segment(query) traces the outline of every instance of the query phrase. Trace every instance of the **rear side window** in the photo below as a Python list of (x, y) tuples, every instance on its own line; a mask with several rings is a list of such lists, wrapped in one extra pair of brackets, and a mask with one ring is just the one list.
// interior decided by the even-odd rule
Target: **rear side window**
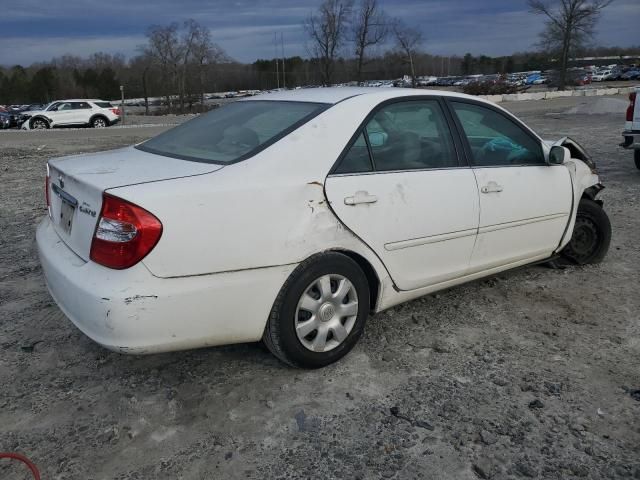
[(334, 172), (343, 174), (371, 171), (397, 171), (431, 169), (458, 167), (458, 162), (449, 128), (439, 103), (434, 100), (412, 100), (393, 103), (379, 109), (367, 123), (363, 132), (344, 157)]
[(471, 148), (473, 164), (477, 166), (498, 166), (537, 165), (546, 164), (541, 144), (520, 126), (502, 114), (491, 109), (473, 104), (452, 102), (454, 110), (462, 126)]
[(336, 174), (357, 173), (368, 172), (372, 171), (372, 164), (368, 148), (364, 137), (364, 133), (361, 133), (358, 137), (353, 145), (349, 150), (335, 171)]
[(223, 164), (232, 163), (249, 157), (291, 132), (327, 108), (326, 104), (303, 102), (275, 101), (264, 101), (255, 100), (235, 102), (209, 112), (159, 135), (136, 147), (141, 150), (176, 158), (201, 162)]
[(113, 108), (113, 105), (109, 102), (94, 102), (95, 105), (101, 108)]
[(86, 102), (73, 102), (72, 104), (72, 108), (75, 109), (89, 109), (92, 107)]

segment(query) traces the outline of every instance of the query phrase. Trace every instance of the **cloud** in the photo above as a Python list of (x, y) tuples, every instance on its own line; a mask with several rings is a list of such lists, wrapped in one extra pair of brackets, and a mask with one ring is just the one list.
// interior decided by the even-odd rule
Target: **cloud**
[[(302, 24), (321, 0), (210, 0), (205, 2), (201, 0), (48, 0), (0, 0), (11, 3), (11, 7), (4, 7), (0, 18), (0, 64), (27, 64), (67, 53), (83, 55), (96, 51), (121, 52), (128, 56), (134, 55), (139, 44), (144, 43), (144, 33), (149, 25), (183, 21), (191, 17), (211, 28), (213, 38), (234, 58), (244, 61), (273, 57), (275, 51), (273, 32), (284, 33), (286, 55), (306, 55), (306, 36)], [(525, 0), (380, 0), (387, 12), (422, 30), (425, 40), (424, 49), (434, 54), (461, 55), (465, 53), (500, 55), (531, 49), (543, 27), (543, 18), (528, 13)], [(640, 3), (636, 0), (616, 0), (603, 14), (599, 24), (597, 40), (599, 44), (628, 46), (637, 41), (637, 20), (640, 16)]]

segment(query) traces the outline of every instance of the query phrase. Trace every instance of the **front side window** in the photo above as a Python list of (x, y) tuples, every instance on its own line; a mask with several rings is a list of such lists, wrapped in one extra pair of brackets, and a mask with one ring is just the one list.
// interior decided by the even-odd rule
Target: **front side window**
[(404, 101), (388, 105), (380, 109), (366, 126), (365, 130), (369, 143), (374, 166), (377, 171), (407, 170), (454, 167), (458, 165), (450, 132), (438, 102), (434, 100)]
[(491, 109), (473, 104), (458, 102), (452, 102), (453, 108), (462, 126), (471, 148), (473, 164), (477, 166), (541, 165), (546, 163), (540, 143), (521, 127), (504, 115)]
[(435, 100), (412, 100), (393, 103), (380, 108), (366, 124), (362, 132), (335, 170), (337, 174), (355, 173), (371, 171), (395, 171), (457, 167), (458, 163), (449, 128), (439, 103)]
[(136, 147), (141, 150), (165, 156), (207, 163), (228, 164), (248, 157), (277, 140), (324, 110), (328, 105), (308, 102), (274, 101), (263, 101), (254, 100), (235, 102), (219, 108), (182, 124), (151, 139)]

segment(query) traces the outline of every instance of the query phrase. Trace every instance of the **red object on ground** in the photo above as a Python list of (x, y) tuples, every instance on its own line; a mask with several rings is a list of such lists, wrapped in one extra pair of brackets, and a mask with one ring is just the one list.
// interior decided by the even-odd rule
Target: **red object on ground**
[(34, 463), (30, 461), (27, 457), (23, 455), (18, 453), (6, 452), (0, 452), (0, 459), (5, 458), (17, 460), (25, 464), (29, 469), (33, 475), (35, 480), (41, 480), (40, 474), (37, 468)]

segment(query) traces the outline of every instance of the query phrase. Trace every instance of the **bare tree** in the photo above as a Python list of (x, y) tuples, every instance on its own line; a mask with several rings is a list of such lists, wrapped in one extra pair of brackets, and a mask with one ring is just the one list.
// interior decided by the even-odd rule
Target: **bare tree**
[(305, 28), (311, 39), (311, 53), (318, 59), (322, 81), (324, 85), (330, 85), (333, 77), (335, 60), (341, 47), (344, 43), (346, 37), (349, 18), (352, 8), (352, 0), (324, 0), (315, 14), (311, 14), (305, 23)]
[(412, 87), (416, 88), (416, 78), (414, 62), (414, 58), (417, 51), (422, 42), (422, 33), (418, 30), (405, 24), (399, 20), (393, 22), (393, 32), (397, 43), (397, 47), (403, 54), (405, 62), (409, 63), (410, 67), (412, 82)]
[(366, 50), (384, 41), (388, 32), (387, 23), (387, 16), (379, 7), (376, 0), (361, 0), (355, 12), (352, 27), (353, 40), (355, 45), (356, 67), (356, 80), (362, 81), (362, 71), (366, 61)]
[(148, 45), (144, 53), (155, 60), (160, 70), (162, 78), (162, 82), (165, 87), (165, 94), (167, 106), (171, 107), (171, 94), (176, 92), (179, 88), (178, 78), (180, 73), (179, 69), (183, 53), (181, 42), (178, 33), (179, 26), (176, 22), (166, 26), (152, 26), (147, 30)]
[(145, 103), (145, 115), (149, 115), (149, 87), (150, 73), (154, 65), (154, 59), (143, 51), (140, 55), (130, 60), (129, 67), (130, 74), (134, 84), (139, 83)]
[(179, 88), (180, 110), (183, 113), (186, 95), (187, 73), (188, 66), (192, 58), (196, 43), (200, 42), (210, 35), (208, 29), (193, 19), (189, 19), (184, 22), (184, 32), (181, 40), (181, 69), (179, 79)]
[(197, 32), (193, 40), (191, 48), (191, 62), (196, 70), (196, 77), (198, 81), (198, 90), (201, 104), (204, 105), (204, 92), (207, 75), (213, 66), (220, 62), (229, 60), (226, 53), (216, 44), (212, 41), (209, 29), (201, 28)]
[(547, 16), (545, 29), (541, 34), (541, 45), (547, 50), (560, 52), (559, 90), (564, 90), (566, 85), (566, 78), (569, 56), (579, 47), (584, 45), (585, 41), (592, 37), (601, 12), (606, 7), (611, 4), (613, 0), (528, 0), (530, 11), (535, 14)]

